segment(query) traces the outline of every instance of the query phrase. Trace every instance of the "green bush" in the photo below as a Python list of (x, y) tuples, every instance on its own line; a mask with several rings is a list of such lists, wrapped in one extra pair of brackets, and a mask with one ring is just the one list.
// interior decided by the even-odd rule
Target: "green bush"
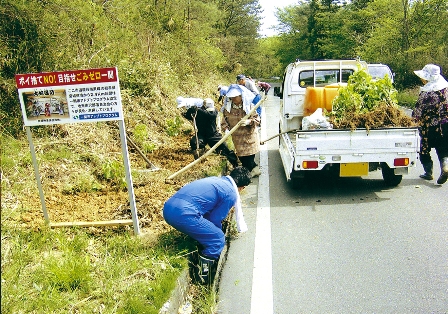
[(183, 123), (182, 119), (178, 116), (177, 116), (173, 119), (167, 119), (166, 121), (167, 127), (167, 131), (166, 131), (169, 136), (178, 136), (181, 132), (181, 127)]
[(149, 139), (149, 132), (148, 127), (144, 124), (137, 124), (134, 128), (134, 134), (133, 134), (135, 141), (136, 145), (145, 153), (150, 153), (154, 151), (157, 147), (156, 144), (150, 142)]
[(419, 89), (417, 88), (413, 89), (408, 89), (401, 91), (399, 91), (397, 97), (398, 103), (400, 106), (412, 109), (414, 108), (418, 98), (418, 95)]

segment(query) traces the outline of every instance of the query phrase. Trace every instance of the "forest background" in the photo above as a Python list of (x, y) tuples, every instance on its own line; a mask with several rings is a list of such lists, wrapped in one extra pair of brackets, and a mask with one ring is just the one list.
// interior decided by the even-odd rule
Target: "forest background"
[[(217, 85), (234, 83), (236, 75), (242, 73), (261, 80), (282, 76), (285, 66), (295, 60), (361, 58), (369, 63), (387, 63), (395, 74), (395, 86), (400, 91), (413, 89), (421, 83), (413, 72), (428, 63), (440, 64), (446, 78), (448, 69), (448, 0), (364, 0), (345, 2), (324, 0), (301, 1), (275, 12), (279, 20), (278, 36), (265, 38), (259, 35), (262, 9), (257, 0), (0, 0), (0, 89), (2, 252), (2, 312), (140, 312), (157, 313), (185, 262), (179, 262), (179, 252), (188, 251), (181, 235), (171, 232), (160, 213), (163, 202), (179, 187), (196, 178), (218, 173), (223, 159), (212, 154), (207, 163), (183, 175), (172, 185), (165, 184), (164, 179), (193, 160), (187, 146), (193, 128), (181, 117), (175, 101), (177, 96), (217, 99)], [(160, 171), (133, 173), (142, 228), (164, 236), (156, 243), (128, 237), (129, 229), (115, 229), (104, 238), (103, 230), (92, 229), (57, 232), (45, 228), (14, 78), (14, 74), (62, 71), (104, 67), (118, 67), (126, 128), (129, 135)], [(112, 122), (33, 127), (33, 134), (40, 163), (41, 176), (52, 220), (130, 218), (116, 126)], [(146, 167), (136, 152), (132, 151), (132, 168)], [(82, 208), (81, 213), (76, 213), (75, 208)]]
[(324, 0), (300, 1), (296, 4), (277, 11), (279, 36), (264, 38), (259, 37), (262, 9), (257, 0), (236, 0), (231, 2), (222, 0), (150, 0), (75, 0), (67, 2), (56, 0), (34, 0), (20, 1), (0, 0), (1, 105), (2, 129), (15, 136), (21, 132), (21, 120), (13, 78), (16, 73), (50, 72), (63, 70), (118, 66), (122, 88), (135, 97), (147, 97), (147, 106), (162, 102), (173, 102), (177, 95), (197, 97), (215, 95), (217, 84), (234, 82), (235, 75), (241, 72), (256, 78), (281, 77), (287, 64), (297, 59), (352, 59), (358, 57), (370, 63), (384, 63), (389, 65), (396, 74), (395, 83), (398, 89), (408, 88), (419, 83), (413, 72), (428, 63), (439, 64), (443, 70), (448, 69), (448, 16), (446, 0), (415, 1), (405, 0), (359, 0), (347, 2)]

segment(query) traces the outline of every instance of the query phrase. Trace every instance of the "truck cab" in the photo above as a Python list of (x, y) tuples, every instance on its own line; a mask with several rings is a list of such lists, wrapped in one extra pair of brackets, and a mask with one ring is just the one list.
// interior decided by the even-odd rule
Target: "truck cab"
[(393, 83), (394, 81), (394, 74), (388, 66), (384, 64), (378, 63), (380, 64), (368, 64), (368, 72), (372, 77), (375, 80), (384, 78), (386, 75), (390, 78)]

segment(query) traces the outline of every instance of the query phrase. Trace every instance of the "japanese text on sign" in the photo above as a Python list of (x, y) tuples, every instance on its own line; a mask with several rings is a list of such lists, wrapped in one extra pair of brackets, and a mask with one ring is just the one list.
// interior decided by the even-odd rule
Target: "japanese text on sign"
[(19, 93), (25, 125), (41, 125), (93, 121), (94, 122), (100, 121), (123, 120), (120, 90), (116, 68), (104, 68), (100, 69), (78, 70), (74, 71), (16, 75), (16, 81)]
[(101, 69), (81, 70), (62, 72), (43, 73), (35, 74), (20, 74), (16, 75), (16, 83), (18, 88), (31, 88), (52, 86), (84, 84), (110, 82), (117, 82), (118, 80), (116, 68), (105, 68)]

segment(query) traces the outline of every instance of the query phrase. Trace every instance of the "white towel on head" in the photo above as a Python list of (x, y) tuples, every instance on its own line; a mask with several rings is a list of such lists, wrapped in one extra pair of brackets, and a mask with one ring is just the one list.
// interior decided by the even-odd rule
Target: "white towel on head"
[[(242, 97), (243, 105), (243, 110), (247, 113), (245, 114), (249, 113), (252, 108), (252, 102), (255, 97), (255, 95), (248, 89), (244, 86), (237, 84), (233, 84), (229, 86), (227, 93), (228, 95), (231, 90), (232, 89), (236, 90), (235, 89), (239, 91)], [(230, 99), (226, 97), (224, 106), (226, 111), (230, 112), (232, 103)]]
[(178, 107), (176, 108), (186, 107), (187, 109), (195, 106), (199, 108), (203, 106), (203, 102), (204, 100), (200, 98), (187, 98), (180, 96), (176, 98), (176, 102), (178, 103)]

